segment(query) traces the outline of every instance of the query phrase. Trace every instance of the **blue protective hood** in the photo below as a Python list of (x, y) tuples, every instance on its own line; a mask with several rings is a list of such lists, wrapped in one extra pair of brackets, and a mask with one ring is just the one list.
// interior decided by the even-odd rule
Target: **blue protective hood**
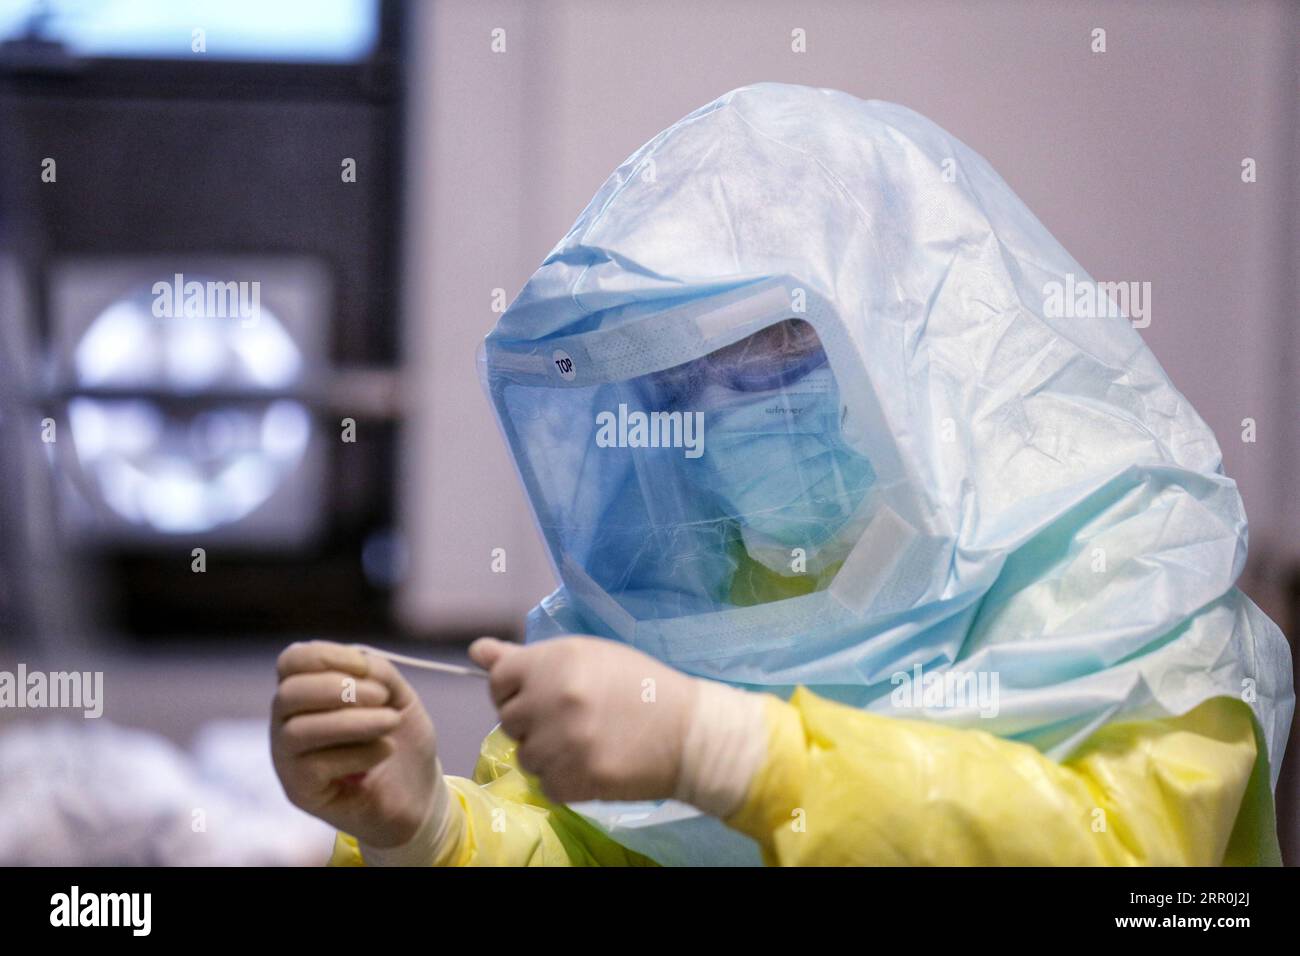
[[(1064, 317), (1052, 304), (1052, 289), (1082, 287), (1092, 281), (983, 159), (927, 119), (901, 106), (797, 86), (762, 84), (729, 92), (660, 133), (618, 167), (536, 272), (486, 340), (486, 375), (500, 414), (500, 386), (562, 342), (573, 352), (592, 336), (633, 375), (633, 355), (661, 368), (668, 360), (644, 350), (649, 338), (705, 347), (685, 305), (708, 306), (752, 287), (804, 291), (819, 304), (821, 328), (839, 327), (827, 351), (840, 369), (857, 369), (856, 395), (888, 503), (831, 589), (806, 597), (667, 622), (621, 626), (571, 577), (563, 554), (551, 554), (565, 586), (530, 614), (529, 638), (579, 629), (627, 641), (694, 674), (779, 692), (801, 683), (836, 699), (888, 713), (897, 674), (957, 668), (998, 674), (1001, 700), (995, 717), (960, 707), (922, 707), (907, 713), (1023, 740), (1060, 759), (1110, 719), (1182, 714), (1214, 695), (1243, 697), (1255, 708), (1276, 777), (1294, 706), (1289, 649), (1279, 629), (1234, 586), (1247, 554), (1246, 519), (1236, 485), (1223, 474), (1217, 442), (1124, 317)], [(518, 431), (502, 420), (518, 461), (530, 453)], [(664, 336), (663, 316), (683, 315), (681, 336)]]

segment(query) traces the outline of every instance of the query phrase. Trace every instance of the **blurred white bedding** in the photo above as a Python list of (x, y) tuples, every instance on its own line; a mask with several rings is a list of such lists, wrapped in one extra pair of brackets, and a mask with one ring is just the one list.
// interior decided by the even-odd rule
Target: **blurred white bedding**
[(283, 795), (271, 763), (265, 720), (215, 720), (202, 725), (188, 752), (156, 733), (114, 725), (108, 721), (49, 718), (0, 725), (0, 865), (321, 865), (329, 858), (333, 837), (331, 828), (294, 808)]

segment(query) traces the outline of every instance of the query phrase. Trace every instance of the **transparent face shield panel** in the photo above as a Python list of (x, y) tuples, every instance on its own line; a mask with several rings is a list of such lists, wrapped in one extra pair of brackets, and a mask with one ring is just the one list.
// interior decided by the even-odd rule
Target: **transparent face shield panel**
[(827, 589), (863, 529), (877, 476), (870, 460), (843, 440), (841, 391), (812, 324), (788, 317), (698, 359), (621, 381), (559, 388), (513, 380), (504, 372), (494, 390), (540, 525), (562, 577), (576, 594), (597, 592), (615, 602), (633, 622), (668, 619), (766, 603)]

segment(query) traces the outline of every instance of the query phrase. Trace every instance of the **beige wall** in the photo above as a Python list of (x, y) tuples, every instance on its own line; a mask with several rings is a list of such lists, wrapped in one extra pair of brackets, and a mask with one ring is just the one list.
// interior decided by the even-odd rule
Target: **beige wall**
[[(1075, 257), (1098, 279), (1151, 281), (1154, 315), (1143, 336), (1219, 437), (1228, 470), (1241, 486), (1252, 523), (1252, 594), (1276, 615), (1280, 609), (1273, 554), (1300, 558), (1299, 449), (1300, 336), (1296, 331), (1296, 7), (1288, 3), (747, 3), (463, 2), (420, 3), (409, 38), (412, 48), (407, 359), (413, 404), (403, 505), (412, 548), (412, 578), (402, 597), (402, 616), (419, 631), (508, 627), (551, 586), (551, 574), (475, 372), (473, 351), (497, 318), (489, 308), (494, 287), (513, 296), (616, 164), (660, 129), (726, 90), (752, 81), (777, 80), (836, 87), (863, 97), (895, 100), (924, 113), (985, 155)], [(1259, 183), (1242, 185), (1238, 165), (1246, 155), (1258, 160)], [(508, 574), (489, 573), (489, 550), (507, 548)], [(791, 53), (790, 34), (796, 26), (807, 31), (807, 53)], [(1089, 52), (1093, 27), (1107, 30), (1107, 54)], [(1239, 440), (1244, 417), (1258, 420), (1257, 444)], [(506, 53), (490, 52), (491, 30), (505, 29)]]

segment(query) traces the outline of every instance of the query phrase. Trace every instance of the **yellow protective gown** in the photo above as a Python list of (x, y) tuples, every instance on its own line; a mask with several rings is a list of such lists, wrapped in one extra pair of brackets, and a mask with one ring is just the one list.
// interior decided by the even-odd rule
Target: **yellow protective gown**
[[(1228, 697), (1215, 698), (1176, 718), (1113, 723), (1101, 729), (1060, 764), (1029, 746), (982, 732), (883, 716), (834, 703), (800, 687), (788, 703), (769, 695), (767, 711), (768, 752), (740, 808), (726, 823), (756, 840), (770, 865), (1279, 865), (1280, 861), (1265, 747), (1248, 705)], [(447, 778), (465, 813), (457, 844), (445, 855), (447, 865), (653, 865), (567, 808), (550, 802), (516, 763), (514, 745), (498, 728), (485, 740), (473, 779)], [(331, 865), (363, 865), (355, 839), (339, 834)]]

